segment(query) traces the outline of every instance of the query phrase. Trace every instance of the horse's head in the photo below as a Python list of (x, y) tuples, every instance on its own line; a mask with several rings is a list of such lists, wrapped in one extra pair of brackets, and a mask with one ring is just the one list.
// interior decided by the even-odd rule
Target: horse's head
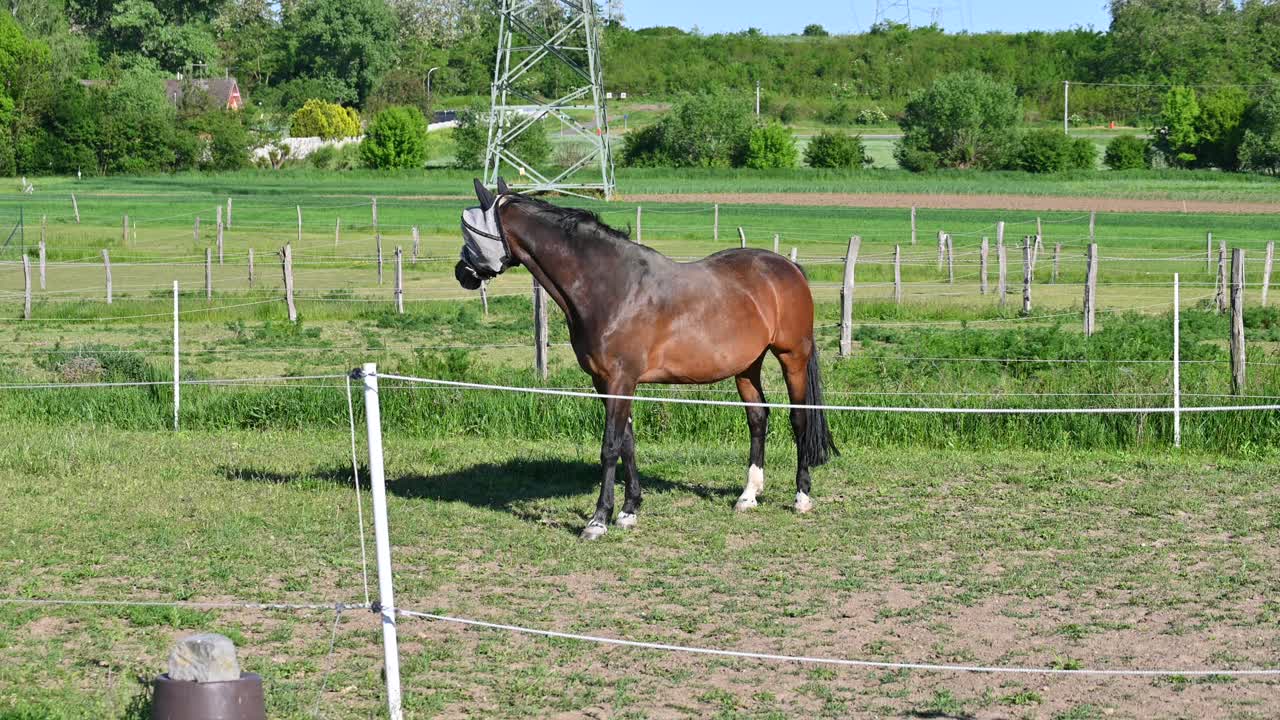
[(517, 262), (512, 256), (504, 234), (499, 213), (504, 196), (509, 195), (510, 191), (503, 180), (499, 178), (497, 195), (486, 188), (478, 179), (474, 180), (474, 186), (480, 205), (463, 211), (461, 221), (463, 244), (460, 260), (455, 267), (455, 277), (463, 288), (470, 290), (478, 289), (482, 282), (498, 275)]

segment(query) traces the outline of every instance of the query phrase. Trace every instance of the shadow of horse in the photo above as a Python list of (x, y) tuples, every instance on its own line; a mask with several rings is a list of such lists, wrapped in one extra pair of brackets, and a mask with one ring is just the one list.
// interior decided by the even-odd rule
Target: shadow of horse
[[(514, 459), (499, 463), (482, 463), (455, 470), (424, 474), (412, 473), (387, 479), (387, 493), (409, 500), (416, 499), (463, 503), (481, 509), (507, 513), (522, 520), (547, 524), (545, 513), (535, 507), (539, 501), (592, 495), (599, 488), (601, 471), (599, 464), (573, 460), (543, 459)], [(296, 472), (284, 472), (252, 467), (223, 466), (218, 469), (225, 479), (273, 484), (303, 484), (314, 482), (352, 487), (351, 466), (328, 465)], [(670, 479), (645, 472), (640, 479), (645, 492), (688, 494), (730, 506), (739, 493), (736, 487), (718, 487)], [(361, 486), (367, 488), (368, 472), (363, 466), (360, 471)], [(583, 506), (581, 516), (585, 522), (589, 515), (589, 499)], [(620, 503), (623, 490), (620, 482), (616, 490)]]

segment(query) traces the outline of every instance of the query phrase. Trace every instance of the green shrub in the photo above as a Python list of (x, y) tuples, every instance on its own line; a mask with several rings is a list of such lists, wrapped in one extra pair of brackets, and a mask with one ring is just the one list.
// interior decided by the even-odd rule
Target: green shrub
[(1273, 86), (1250, 112), (1246, 121), (1246, 128), (1238, 155), (1239, 167), (1244, 170), (1280, 176), (1280, 86)]
[(835, 105), (831, 106), (823, 116), (824, 121), (832, 125), (850, 125), (856, 123), (859, 115), (858, 111), (849, 103), (845, 101), (839, 101)]
[(738, 96), (721, 93), (687, 96), (681, 99), (653, 126), (626, 134), (622, 158), (625, 165), (637, 167), (722, 167), (740, 166), (744, 163), (752, 124), (750, 105)]
[(1104, 156), (1104, 164), (1112, 170), (1123, 170), (1142, 169), (1147, 167), (1147, 153), (1148, 145), (1146, 141), (1133, 135), (1121, 135), (1114, 138), (1107, 144)]
[(1027, 172), (1038, 173), (1050, 173), (1063, 171), (1071, 167), (1072, 140), (1058, 129), (1043, 128), (1024, 133), (1021, 139), (1014, 157), (1013, 167)]
[(1200, 113), (1200, 109), (1195, 89), (1178, 86), (1170, 89), (1163, 100), (1161, 114), (1153, 131), (1153, 145), (1166, 163), (1175, 166), (1186, 167), (1195, 163), (1197, 159), (1196, 152), (1200, 142), (1200, 137), (1197, 131)]
[(745, 162), (745, 166), (754, 169), (795, 168), (797, 154), (794, 137), (786, 127), (778, 123), (771, 123), (766, 125), (753, 128), (750, 132)]
[(453, 130), (454, 151), (454, 166), (460, 169), (477, 169), (483, 166), (487, 142), (488, 125), (487, 120), (487, 108), (479, 105), (473, 105), (458, 113), (457, 124)]
[(811, 139), (804, 152), (805, 161), (810, 167), (821, 168), (857, 168), (870, 164), (871, 158), (867, 155), (861, 136), (835, 132), (823, 131)]
[(359, 116), (355, 110), (318, 99), (310, 99), (291, 116), (290, 132), (293, 137), (319, 137), (325, 140), (359, 136), (361, 131)]
[(779, 120), (783, 123), (792, 123), (799, 117), (799, 111), (795, 104), (789, 102), (783, 106), (779, 112)]
[(393, 106), (382, 111), (374, 118), (361, 145), (361, 158), (367, 166), (380, 169), (418, 168), (423, 166), (427, 158), (427, 123), (420, 110), (412, 106)]
[(880, 125), (887, 124), (889, 119), (886, 113), (878, 106), (860, 109), (856, 116), (856, 123), (862, 125)]
[(1093, 141), (1085, 137), (1072, 138), (1068, 151), (1068, 165), (1069, 169), (1091, 170), (1097, 168), (1097, 149)]
[(934, 166), (954, 168), (993, 167), (1003, 164), (1008, 153), (1007, 147), (1021, 118), (1021, 108), (1013, 88), (977, 71), (969, 70), (941, 76), (928, 89), (912, 92), (900, 123), (904, 134), (894, 151), (902, 167), (915, 170)]

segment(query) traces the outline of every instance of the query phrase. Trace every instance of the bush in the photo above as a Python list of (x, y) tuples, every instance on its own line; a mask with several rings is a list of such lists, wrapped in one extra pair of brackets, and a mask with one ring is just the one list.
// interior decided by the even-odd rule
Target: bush
[(745, 164), (747, 168), (758, 169), (791, 168), (795, 167), (797, 154), (794, 137), (786, 127), (777, 122), (752, 128), (749, 135)]
[(1147, 142), (1133, 135), (1121, 135), (1114, 138), (1107, 144), (1104, 156), (1104, 164), (1112, 170), (1122, 170), (1143, 169), (1148, 166), (1147, 157)]
[(798, 118), (799, 112), (795, 104), (789, 102), (781, 108), (779, 115), (779, 120), (783, 123), (792, 123)]
[(1240, 88), (1226, 87), (1204, 97), (1200, 103), (1200, 113), (1196, 120), (1195, 125), (1198, 142), (1196, 149), (1197, 165), (1216, 167), (1225, 170), (1236, 170), (1238, 166), (1238, 156), (1245, 130), (1245, 118), (1249, 103), (1249, 96)]
[(850, 136), (844, 133), (823, 131), (812, 139), (804, 152), (805, 161), (810, 167), (821, 168), (858, 168), (871, 163), (871, 158), (867, 156), (861, 136), (857, 135)]
[(928, 89), (911, 93), (900, 124), (904, 134), (894, 150), (902, 168), (925, 169), (930, 165), (954, 168), (993, 167), (1003, 163), (1021, 116), (1021, 108), (1012, 87), (998, 82), (980, 72), (971, 70), (940, 76)]
[(839, 101), (824, 113), (823, 118), (826, 123), (833, 125), (849, 125), (857, 122), (858, 112), (851, 104), (845, 101)]
[(483, 166), (487, 142), (488, 125), (487, 120), (487, 107), (474, 105), (458, 113), (457, 122), (452, 134), (455, 148), (454, 165), (460, 169), (477, 169)]
[(293, 137), (319, 137), (327, 140), (359, 136), (361, 131), (359, 116), (354, 109), (343, 107), (337, 104), (317, 99), (310, 99), (300, 109), (291, 116), (290, 132)]
[(1251, 111), (1246, 122), (1246, 129), (1238, 156), (1240, 169), (1280, 176), (1280, 85), (1272, 87)]
[(752, 123), (749, 104), (742, 98), (727, 94), (705, 94), (685, 97), (677, 102), (655, 125), (626, 134), (622, 158), (625, 165), (637, 167), (721, 167), (741, 166), (745, 160)]
[(1085, 137), (1072, 138), (1068, 151), (1068, 165), (1069, 169), (1092, 170), (1097, 168), (1097, 149), (1093, 141)]
[(1196, 152), (1201, 141), (1196, 128), (1199, 120), (1200, 110), (1195, 89), (1178, 86), (1170, 89), (1163, 100), (1162, 109), (1157, 128), (1153, 129), (1154, 142), (1153, 146), (1168, 163), (1175, 166), (1186, 167), (1195, 163), (1197, 159)]
[(393, 106), (379, 113), (372, 122), (361, 145), (361, 157), (364, 163), (371, 168), (384, 169), (419, 168), (423, 166), (427, 158), (427, 123), (420, 110), (412, 106)]
[(881, 125), (886, 124), (890, 121), (887, 115), (879, 106), (870, 107), (859, 110), (856, 116), (856, 122), (861, 125)]
[(1062, 171), (1070, 167), (1072, 140), (1059, 130), (1046, 128), (1031, 131), (1023, 134), (1014, 157), (1013, 167), (1027, 172), (1038, 173), (1050, 173)]

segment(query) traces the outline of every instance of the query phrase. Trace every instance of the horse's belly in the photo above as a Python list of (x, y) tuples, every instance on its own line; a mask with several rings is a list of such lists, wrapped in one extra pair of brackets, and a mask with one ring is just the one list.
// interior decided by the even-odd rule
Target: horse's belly
[(704, 341), (684, 343), (666, 342), (654, 348), (650, 355), (647, 369), (640, 377), (639, 382), (660, 383), (710, 383), (741, 374), (757, 360), (767, 347), (767, 339), (753, 337), (753, 332), (744, 334), (718, 342)]

